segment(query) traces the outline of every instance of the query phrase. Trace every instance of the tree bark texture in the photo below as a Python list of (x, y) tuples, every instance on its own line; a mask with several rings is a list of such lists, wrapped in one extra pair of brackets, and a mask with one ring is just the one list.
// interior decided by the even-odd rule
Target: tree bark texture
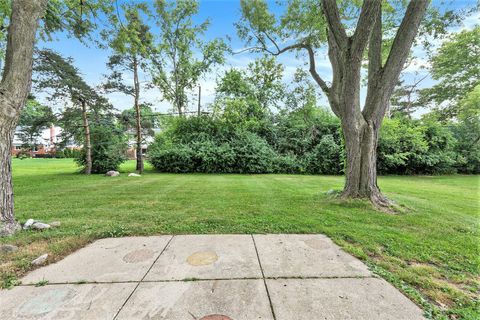
[(21, 110), (25, 104), (31, 85), (32, 64), (36, 30), (38, 26), (38, 22), (46, 7), (46, 0), (12, 0), (12, 13), (8, 30), (5, 62), (3, 74), (0, 84), (0, 235), (10, 235), (20, 228), (15, 218), (12, 176), (11, 155), (12, 143)]
[(92, 168), (92, 151), (91, 144), (90, 129), (87, 111), (87, 108), (86, 101), (82, 100), (81, 102), (82, 110), (82, 115), (83, 123), (85, 138), (85, 144), (86, 162), (84, 172), (84, 174), (89, 175), (91, 174)]

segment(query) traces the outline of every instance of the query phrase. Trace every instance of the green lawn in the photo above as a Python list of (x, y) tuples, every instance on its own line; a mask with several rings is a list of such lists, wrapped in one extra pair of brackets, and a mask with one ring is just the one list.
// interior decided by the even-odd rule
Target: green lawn
[[(30, 260), (48, 251), (50, 263), (97, 238), (136, 235), (195, 233), (324, 233), (347, 251), (366, 261), (372, 269), (398, 287), (437, 319), (449, 314), (453, 318), (478, 319), (480, 279), (479, 230), (479, 176), (449, 176), (381, 177), (379, 183), (383, 191), (392, 199), (409, 209), (406, 213), (391, 215), (374, 211), (368, 203), (357, 201), (346, 203), (327, 197), (326, 191), (343, 187), (343, 176), (273, 175), (159, 174), (149, 169), (141, 178), (129, 177), (125, 174), (114, 178), (99, 175), (81, 176), (71, 159), (14, 159), (15, 202), (17, 218), (23, 223), (28, 217), (45, 221), (61, 220), (61, 228), (39, 232), (29, 231), (20, 233), (11, 238), (0, 238), (0, 243), (12, 243), (20, 246), (20, 250), (13, 254), (0, 256), (0, 270), (4, 287), (15, 282), (16, 278), (30, 269)], [(129, 162), (122, 167), (122, 172), (133, 172), (134, 162)]]

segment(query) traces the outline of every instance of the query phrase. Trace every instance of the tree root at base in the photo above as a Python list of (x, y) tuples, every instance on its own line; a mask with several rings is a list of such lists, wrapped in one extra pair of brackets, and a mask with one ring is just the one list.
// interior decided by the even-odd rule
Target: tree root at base
[(351, 194), (350, 192), (344, 191), (339, 195), (339, 199), (346, 200), (356, 199), (359, 200), (368, 200), (376, 210), (387, 213), (392, 214), (396, 214), (402, 212), (397, 204), (393, 201), (384, 196), (380, 191), (376, 191), (372, 192), (368, 195)]
[(17, 232), (17, 231), (21, 230), (21, 225), (17, 221), (11, 222), (10, 221), (8, 222), (0, 221), (0, 237), (10, 236)]

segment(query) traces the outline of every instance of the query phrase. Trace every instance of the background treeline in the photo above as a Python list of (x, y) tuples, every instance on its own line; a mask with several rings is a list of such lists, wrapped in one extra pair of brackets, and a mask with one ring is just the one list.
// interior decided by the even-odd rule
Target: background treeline
[[(169, 60), (143, 56), (147, 52), (169, 56), (168, 46), (158, 44), (137, 53), (138, 40), (123, 46), (125, 39), (109, 39), (111, 46), (119, 52), (109, 58), (108, 67), (112, 72), (99, 87), (94, 87), (86, 83), (72, 60), (50, 50), (37, 50), (34, 68), (34, 90), (48, 95), (48, 101), (65, 102), (67, 106), (55, 115), (50, 107), (40, 104), (32, 94), (20, 117), (21, 137), (27, 150), (33, 149), (42, 129), (55, 123), (62, 127), (61, 141), (66, 144), (70, 141), (85, 146), (88, 137), (91, 147), (91, 173), (101, 173), (116, 169), (126, 160), (127, 146), (146, 145), (157, 129), (162, 131), (148, 148), (147, 158), (160, 172), (276, 173), (343, 174), (345, 158), (343, 137), (339, 120), (326, 108), (319, 107), (321, 98), (318, 89), (307, 72), (301, 68), (287, 79), (285, 75), (285, 67), (271, 56), (259, 56), (245, 67), (225, 69), (217, 75), (214, 101), (201, 109), (203, 116), (191, 115), (197, 107), (194, 97), (200, 78), (214, 66), (224, 65), (223, 55), (225, 48), (221, 42), (199, 43), (208, 63), (204, 65), (194, 59), (190, 52), (194, 34), (187, 27), (188, 41), (181, 46), (190, 60), (180, 69), (165, 73), (165, 68), (158, 64)], [(451, 34), (429, 58), (429, 74), (437, 83), (427, 88), (420, 86), (426, 75), (415, 75), (399, 80), (380, 131), (377, 167), (380, 174), (413, 174), (480, 173), (480, 26)], [(160, 116), (149, 103), (140, 102), (140, 84), (128, 84), (116, 68), (132, 70), (132, 66), (146, 66), (142, 63), (158, 67), (150, 69), (152, 83), (160, 87), (162, 92), (173, 92), (163, 98), (171, 103), (172, 109), (178, 116)], [(158, 12), (168, 24), (162, 26), (163, 34), (177, 34), (169, 29), (171, 22), (183, 20), (183, 9), (188, 17), (196, 13), (199, 7), (182, 6), (181, 11), (165, 7), (157, 7)], [(105, 93), (119, 91), (134, 98), (133, 107), (119, 113), (106, 98)], [(65, 150), (59, 143), (56, 156), (76, 157), (81, 167), (89, 167), (85, 148), (81, 152)], [(139, 23), (136, 8), (125, 16), (134, 29), (144, 32), (142, 39), (151, 39), (147, 26)], [(168, 87), (181, 82), (186, 86)], [(196, 30), (201, 34), (206, 30)]]
[[(157, 170), (164, 172), (249, 173), (296, 173), (319, 174), (341, 174), (344, 169), (344, 150), (339, 120), (323, 108), (309, 107), (307, 108), (273, 115), (253, 129), (239, 128), (233, 125), (221, 116), (207, 116), (184, 118), (172, 118), (165, 122), (165, 130), (157, 137), (149, 152), (150, 161)], [(385, 120), (380, 136), (378, 147), (378, 171), (383, 174), (424, 174), (461, 173), (480, 173), (480, 149), (472, 138), (479, 125), (464, 121), (442, 123), (432, 118), (431, 114), (418, 119), (413, 119), (400, 115)]]
[[(166, 119), (161, 122), (162, 132), (149, 149), (149, 158), (157, 170), (164, 172), (272, 173), (343, 174), (345, 158), (343, 137), (339, 120), (326, 108), (318, 107), (318, 96), (315, 86), (306, 72), (298, 69), (287, 86), (283, 80), (283, 66), (272, 58), (263, 57), (249, 64), (245, 70), (229, 69), (217, 81), (215, 100), (211, 107), (211, 114), (198, 117), (182, 117)], [(450, 81), (440, 81), (434, 88), (420, 89), (413, 85), (398, 84), (388, 114), (382, 125), (379, 138), (377, 167), (380, 174), (413, 174), (480, 173), (480, 85), (477, 78), (466, 77), (461, 84), (463, 92), (459, 93), (450, 87)], [(436, 78), (442, 80), (467, 71), (473, 74), (479, 69), (477, 65), (468, 66), (458, 64), (450, 68), (442, 68), (446, 64), (452, 66), (456, 57), (449, 50), (445, 53), (441, 51), (433, 59), (433, 71), (437, 71)], [(458, 34), (442, 46), (443, 51), (467, 35), (469, 44), (477, 45), (480, 28)], [(443, 99), (433, 103), (432, 92), (443, 92)]]

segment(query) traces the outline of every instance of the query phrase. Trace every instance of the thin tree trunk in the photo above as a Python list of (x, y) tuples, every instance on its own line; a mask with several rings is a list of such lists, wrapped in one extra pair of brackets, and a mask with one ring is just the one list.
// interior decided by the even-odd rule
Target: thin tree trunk
[(138, 62), (136, 57), (134, 57), (133, 67), (134, 77), (134, 104), (136, 115), (136, 169), (140, 175), (141, 173), (142, 175), (144, 168), (143, 158), (142, 145), (141, 110), (139, 103), (140, 89), (138, 74)]
[(200, 116), (201, 114), (201, 87), (199, 84), (198, 91), (198, 106), (197, 115)]
[(8, 29), (5, 62), (2, 79), (0, 83), (0, 236), (12, 234), (19, 229), (19, 223), (15, 220), (12, 176), (11, 155), (12, 142), (20, 112), (24, 105), (31, 87), (31, 82), (33, 51), (38, 21), (45, 9), (47, 1), (16, 0), (12, 2), (12, 12)]
[(184, 108), (183, 103), (179, 97), (177, 95), (176, 100), (176, 104), (179, 116), (182, 117), (184, 114)]
[(90, 128), (88, 119), (86, 102), (83, 100), (81, 101), (82, 109), (82, 114), (84, 130), (85, 138), (85, 142), (86, 162), (84, 172), (87, 175), (91, 174), (92, 168), (92, 162), (91, 145), (90, 132)]

